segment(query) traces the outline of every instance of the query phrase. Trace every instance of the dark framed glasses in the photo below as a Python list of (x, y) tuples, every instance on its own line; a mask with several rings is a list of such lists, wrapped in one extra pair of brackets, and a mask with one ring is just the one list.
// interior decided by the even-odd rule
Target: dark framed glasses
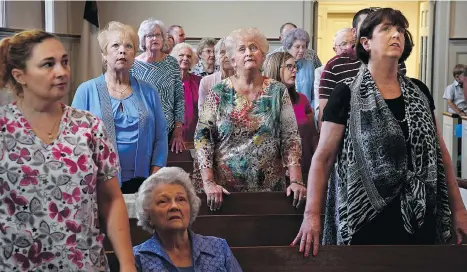
[(295, 70), (298, 71), (298, 66), (295, 64), (284, 64), (286, 65), (281, 65), (281, 67), (286, 67), (290, 72), (291, 70), (291, 72)]

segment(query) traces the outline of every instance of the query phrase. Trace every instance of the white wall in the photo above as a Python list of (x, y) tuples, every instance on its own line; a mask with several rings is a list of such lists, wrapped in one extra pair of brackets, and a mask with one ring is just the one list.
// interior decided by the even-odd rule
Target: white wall
[(279, 38), (279, 28), (283, 23), (290, 21), (307, 30), (311, 30), (310, 15), (312, 10), (310, 2), (302, 1), (188, 1), (110, 1), (99, 1), (99, 8), (100, 22), (105, 23), (115, 20), (131, 25), (137, 30), (142, 21), (151, 17), (161, 20), (168, 26), (174, 24), (182, 25), (188, 37), (224, 37), (237, 28), (253, 26), (259, 28), (267, 38)]
[(453, 38), (467, 38), (467, 15), (466, 17), (467, 11), (467, 2), (463, 1), (451, 1), (451, 6), (450, 33), (450, 37)]
[(40, 1), (5, 1), (5, 28), (11, 28), (18, 29), (33, 28), (44, 29), (44, 20), (43, 3)]

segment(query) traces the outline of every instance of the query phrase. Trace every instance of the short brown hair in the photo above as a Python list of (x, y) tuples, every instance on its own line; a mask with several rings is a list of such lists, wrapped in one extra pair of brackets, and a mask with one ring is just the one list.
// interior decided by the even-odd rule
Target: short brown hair
[(459, 75), (463, 74), (466, 67), (465, 65), (461, 64), (456, 64), (453, 69), (452, 71), (453, 75), (454, 78)]
[(360, 41), (360, 37), (366, 37), (371, 40), (373, 32), (377, 25), (387, 21), (394, 26), (398, 26), (405, 29), (404, 38), (405, 36), (405, 44), (403, 52), (399, 59), (399, 63), (404, 62), (410, 55), (414, 46), (412, 36), (410, 32), (406, 29), (410, 26), (407, 19), (399, 10), (397, 10), (390, 8), (381, 8), (368, 15), (368, 16), (363, 22), (359, 30), (356, 48), (357, 56), (363, 63), (368, 64), (370, 56), (370, 52), (366, 51)]
[(0, 88), (3, 89), (5, 88), (12, 89), (18, 97), (22, 96), (23, 88), (14, 78), (11, 71), (14, 69), (26, 70), (26, 63), (31, 57), (34, 47), (39, 44), (48, 39), (55, 39), (59, 40), (55, 35), (39, 30), (26, 30), (18, 33), (10, 37), (6, 37), (0, 41)]

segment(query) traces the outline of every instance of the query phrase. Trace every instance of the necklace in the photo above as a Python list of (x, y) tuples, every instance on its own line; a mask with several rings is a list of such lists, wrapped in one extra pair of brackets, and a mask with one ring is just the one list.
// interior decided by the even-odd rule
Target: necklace
[(110, 88), (109, 84), (108, 86), (108, 90), (109, 88), (112, 92), (116, 92), (121, 94), (121, 95), (125, 94), (129, 86), (130, 85), (126, 85), (126, 87), (122, 90), (120, 91), (114, 88)]
[[(52, 141), (58, 134), (58, 130), (55, 134), (53, 133), (55, 129), (60, 122), (61, 120), (61, 116), (54, 124), (50, 131), (47, 132), (49, 141)], [(20, 107), (18, 107), (21, 111), (23, 115), (23, 116), (26, 120), (30, 120), (29, 119), (28, 115), (26, 115), (23, 107), (22, 100), (18, 103)], [(28, 121), (29, 126), (34, 130), (32, 131), (39, 131), (39, 132), (41, 131), (37, 129)], [(22, 109), (24, 110), (21, 110)]]

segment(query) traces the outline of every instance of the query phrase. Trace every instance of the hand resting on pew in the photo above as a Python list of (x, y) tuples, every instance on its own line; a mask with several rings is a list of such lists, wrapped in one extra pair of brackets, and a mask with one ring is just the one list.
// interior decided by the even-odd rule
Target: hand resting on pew
[[(436, 121), (434, 101), (427, 86), (421, 81), (403, 76), (399, 73), (399, 64), (409, 56), (412, 45), (407, 20), (400, 11), (389, 8), (371, 11), (361, 25), (359, 32), (363, 38), (356, 48), (358, 58), (363, 62), (355, 78), (337, 85), (330, 95), (322, 116), (323, 123), (318, 147), (312, 159), (308, 181), (308, 199), (301, 228), (291, 245), (300, 244), (299, 250), (307, 257), (313, 244), (313, 255), (317, 254), (322, 232), (322, 243), (326, 245), (424, 245), (445, 244), (450, 241), (453, 228), (457, 236), (457, 244), (461, 243), (467, 231), (467, 212), (462, 201), (450, 157)], [(380, 40), (379, 31), (385, 26), (384, 21), (399, 22), (387, 28), (398, 45), (398, 57), (386, 58), (387, 45), (375, 42)], [(325, 204), (324, 232), (319, 214)], [(383, 57), (385, 65), (381, 65)]]

